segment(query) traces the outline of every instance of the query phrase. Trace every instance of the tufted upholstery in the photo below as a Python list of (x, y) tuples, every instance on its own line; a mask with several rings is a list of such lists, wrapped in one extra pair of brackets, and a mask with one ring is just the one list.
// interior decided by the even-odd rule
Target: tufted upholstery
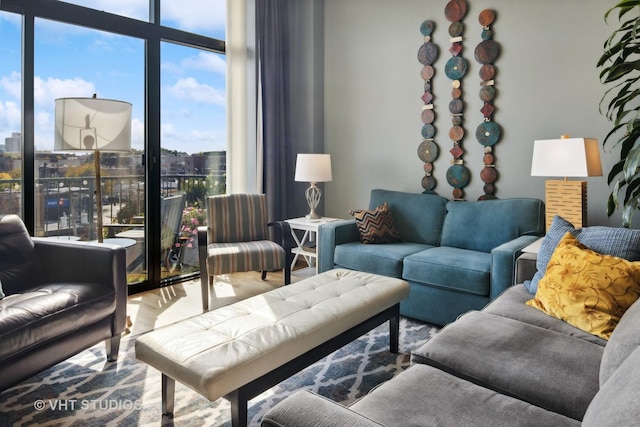
[(264, 280), (267, 271), (285, 269), (284, 284), (290, 283), (291, 247), (291, 232), (287, 222), (274, 223), (278, 228), (279, 243), (269, 240), (267, 213), (267, 196), (260, 194), (232, 194), (211, 196), (207, 198), (207, 227), (199, 228), (198, 237), (203, 305), (203, 311), (208, 310), (208, 287), (215, 275), (237, 272), (262, 271)]
[(408, 284), (401, 280), (365, 273), (338, 269), (205, 313), (153, 331), (137, 339), (135, 345), (136, 357), (176, 380), (187, 385), (213, 401), (231, 392), (396, 304), (410, 294)]

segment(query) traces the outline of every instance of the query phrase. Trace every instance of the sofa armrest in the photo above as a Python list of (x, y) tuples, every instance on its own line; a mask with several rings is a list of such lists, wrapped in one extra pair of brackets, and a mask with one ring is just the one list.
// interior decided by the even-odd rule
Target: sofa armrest
[(361, 427), (372, 427), (381, 425), (337, 403), (309, 391), (304, 390), (296, 393), (281, 402), (271, 409), (263, 416), (261, 426), (266, 427), (333, 427), (338, 426)]
[(537, 270), (537, 253), (526, 252), (521, 254), (516, 260), (516, 274), (515, 280), (516, 284), (521, 284), (528, 280), (531, 280), (535, 274)]
[(359, 233), (354, 219), (348, 219), (331, 222), (324, 224), (319, 227), (318, 238), (318, 273), (324, 272), (334, 268), (334, 261), (335, 247), (341, 244), (359, 241)]
[(42, 272), (46, 283), (71, 282), (86, 283), (113, 288), (115, 292), (116, 302), (116, 311), (113, 325), (114, 333), (118, 333), (125, 329), (126, 315), (126, 308), (128, 292), (126, 270), (126, 252), (124, 248), (112, 245), (87, 242), (68, 242), (34, 237), (33, 241)]
[(539, 239), (539, 236), (520, 236), (493, 249), (491, 252), (491, 281), (490, 298), (493, 299), (499, 295), (507, 288), (515, 284), (515, 265), (517, 257), (521, 255), (521, 250), (525, 247)]

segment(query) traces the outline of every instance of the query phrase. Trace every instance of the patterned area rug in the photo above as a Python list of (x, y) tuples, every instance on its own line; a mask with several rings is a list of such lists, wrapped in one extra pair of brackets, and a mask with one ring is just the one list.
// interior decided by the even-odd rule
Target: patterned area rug
[[(187, 426), (230, 426), (230, 403), (223, 399), (211, 402), (176, 381), (176, 396), (173, 421), (161, 418), (160, 373), (134, 358), (134, 337), (129, 337), (121, 343), (120, 355), (117, 363), (106, 363), (103, 343), (99, 344), (0, 394), (0, 426), (7, 426), (97, 426), (153, 426), (164, 425)], [(409, 352), (426, 341), (439, 330), (434, 326), (402, 318), (400, 329), (400, 353), (394, 355), (388, 351), (388, 322), (258, 396), (249, 402), (249, 425), (258, 427), (263, 414), (277, 403), (301, 388), (308, 389), (347, 405), (364, 395), (376, 385), (389, 379), (409, 365)]]

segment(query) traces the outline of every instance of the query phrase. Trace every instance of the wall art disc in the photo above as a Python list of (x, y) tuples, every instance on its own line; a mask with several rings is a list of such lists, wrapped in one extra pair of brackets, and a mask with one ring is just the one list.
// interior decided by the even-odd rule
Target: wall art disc
[(480, 68), (479, 73), (480, 78), (484, 81), (488, 81), (493, 79), (495, 75), (495, 67), (491, 64), (485, 64)]
[(464, 58), (458, 57), (451, 57), (447, 62), (445, 66), (445, 74), (449, 79), (454, 80), (460, 80), (466, 74), (468, 66), (467, 62)]
[(486, 146), (490, 146), (495, 145), (498, 141), (501, 135), (501, 131), (500, 126), (493, 122), (483, 122), (477, 127), (476, 132), (476, 138), (479, 143)]
[(464, 25), (462, 22), (458, 21), (457, 22), (453, 22), (449, 27), (448, 32), (451, 37), (457, 37), (461, 35), (464, 31)]
[(449, 108), (450, 113), (455, 114), (461, 114), (463, 110), (464, 104), (462, 100), (458, 98), (459, 99), (454, 99), (450, 101)]
[(481, 64), (487, 64), (491, 63), (495, 61), (499, 54), (499, 44), (492, 40), (484, 40), (478, 44), (475, 49), (474, 54), (476, 61)]
[(430, 65), (426, 65), (422, 68), (421, 73), (421, 78), (424, 80), (429, 80), (433, 77), (434, 73), (434, 68)]
[(496, 92), (496, 90), (494, 86), (482, 86), (479, 91), (479, 96), (482, 101), (487, 102), (491, 101), (495, 98)]
[(465, 187), (468, 183), (470, 174), (468, 169), (463, 165), (453, 165), (449, 167), (446, 173), (446, 177), (447, 181), (452, 187), (457, 188), (461, 188)]
[(486, 9), (482, 11), (481, 11), (478, 19), (480, 24), (484, 27), (486, 27), (490, 25), (494, 22), (495, 18), (496, 15), (494, 10), (490, 9)]
[(424, 124), (432, 124), (435, 118), (435, 114), (434, 111), (429, 109), (426, 109), (422, 111), (421, 115), (421, 119)]
[(493, 167), (484, 167), (480, 174), (482, 181), (488, 184), (492, 184), (496, 181), (497, 177), (497, 172), (495, 168)]
[(425, 20), (420, 26), (420, 31), (423, 36), (429, 36), (433, 31), (435, 27), (435, 22), (431, 20)]
[(436, 44), (428, 42), (422, 45), (419, 49), (417, 54), (418, 60), (422, 65), (429, 65), (433, 63), (437, 59), (438, 55), (438, 48)]
[(423, 176), (421, 184), (424, 190), (429, 190), (429, 191), (433, 190), (436, 186), (437, 181), (436, 180), (433, 176)]
[(452, 0), (447, 3), (444, 11), (446, 19), (452, 22), (461, 21), (466, 14), (467, 10), (467, 4), (465, 0)]
[(437, 158), (438, 152), (438, 148), (436, 144), (432, 141), (423, 141), (418, 148), (418, 155), (421, 160), (425, 163), (431, 163)]
[(434, 137), (435, 133), (435, 127), (431, 124), (425, 124), (422, 128), (422, 137), (425, 139), (430, 139)]

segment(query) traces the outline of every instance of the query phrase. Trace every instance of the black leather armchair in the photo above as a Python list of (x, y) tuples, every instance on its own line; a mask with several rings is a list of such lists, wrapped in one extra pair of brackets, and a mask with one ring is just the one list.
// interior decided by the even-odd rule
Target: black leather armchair
[(54, 365), (105, 339), (108, 361), (117, 360), (121, 334), (125, 330), (127, 289), (125, 249), (119, 247), (84, 242), (80, 243), (30, 237), (21, 219), (15, 215), (0, 216), (0, 282), (5, 295), (0, 302), (0, 392), (35, 374)]

